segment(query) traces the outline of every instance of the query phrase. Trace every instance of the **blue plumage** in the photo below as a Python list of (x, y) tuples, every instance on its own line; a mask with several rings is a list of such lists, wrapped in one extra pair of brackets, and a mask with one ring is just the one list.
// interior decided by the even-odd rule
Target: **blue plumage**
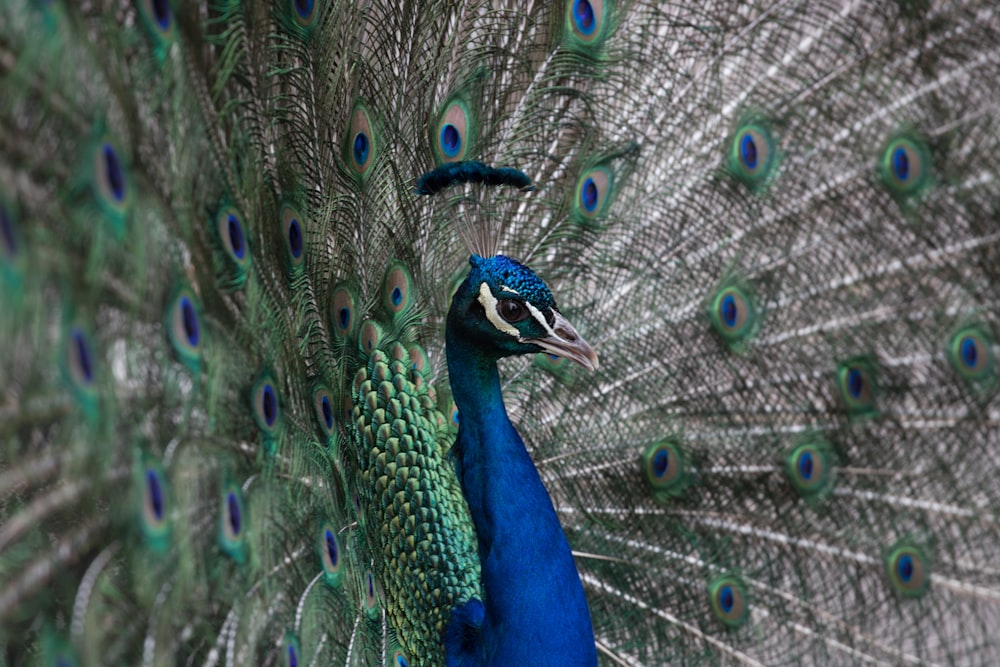
[[(485, 602), (481, 627), (466, 631), (480, 634), (477, 641), (446, 645), (449, 665), (595, 665), (597, 659), (589, 611), (570, 548), (548, 495), (523, 441), (506, 414), (496, 362), (500, 357), (537, 351), (540, 345), (556, 343), (596, 363), (596, 356), (568, 323), (547, 332), (556, 305), (548, 288), (533, 272), (504, 256), (485, 259), (474, 255), (469, 276), (456, 291), (448, 317), (446, 343), (450, 383), (460, 417), (457, 440), (450, 450), (475, 528), (482, 567)], [(520, 305), (506, 309), (501, 304), (508, 299)]]

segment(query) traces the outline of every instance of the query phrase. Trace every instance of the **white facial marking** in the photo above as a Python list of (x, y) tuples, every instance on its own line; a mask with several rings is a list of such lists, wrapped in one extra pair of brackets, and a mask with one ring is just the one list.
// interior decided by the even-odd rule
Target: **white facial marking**
[[(484, 308), (488, 319), (498, 330), (518, 338), (519, 341), (523, 342), (529, 339), (521, 337), (518, 329), (503, 319), (497, 311), (498, 300), (494, 296), (486, 283), (481, 283), (478, 300)], [(548, 323), (543, 313), (529, 302), (523, 301), (524, 305), (528, 308), (530, 314), (546, 332), (548, 337), (561, 338)], [(500, 286), (503, 291), (520, 295), (516, 291), (505, 286)]]
[(520, 293), (515, 290), (504, 285), (501, 285), (500, 289), (505, 292), (517, 295), (520, 295), (518, 294)]
[(533, 318), (542, 326), (549, 336), (553, 336), (558, 338), (553, 329), (549, 326), (543, 313), (540, 311), (529, 302), (524, 302)]
[(520, 332), (512, 325), (501, 318), (497, 311), (498, 300), (493, 296), (491, 291), (486, 283), (481, 283), (479, 291), (478, 301), (483, 307), (488, 319), (496, 329), (514, 337), (520, 338)]

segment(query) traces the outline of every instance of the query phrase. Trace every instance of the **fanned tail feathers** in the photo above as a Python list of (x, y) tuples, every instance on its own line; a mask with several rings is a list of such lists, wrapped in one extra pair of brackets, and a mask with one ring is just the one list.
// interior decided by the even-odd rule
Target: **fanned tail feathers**
[[(1000, 657), (999, 483), (997, 297), (1000, 278), (1000, 11), (986, 2), (655, 3), (570, 0), (564, 3), (393, 3), (117, 1), (9, 3), (0, 10), (0, 639), (8, 664), (442, 664), (452, 610), (481, 597), (475, 536), (447, 453), (458, 427), (443, 357), (444, 313), (469, 264), (465, 239), (515, 258), (544, 277), (564, 312), (600, 353), (601, 369), (592, 375), (546, 355), (502, 363), (505, 401), (555, 503), (586, 589), (602, 664), (992, 664)], [(438, 165), (470, 161), (522, 170), (538, 189), (461, 185), (430, 197), (414, 192), (419, 176)]]

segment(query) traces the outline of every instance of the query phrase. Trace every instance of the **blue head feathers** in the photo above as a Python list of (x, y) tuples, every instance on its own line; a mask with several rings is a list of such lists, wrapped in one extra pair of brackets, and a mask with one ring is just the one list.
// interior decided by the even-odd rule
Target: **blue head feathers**
[(494, 358), (542, 351), (572, 360), (589, 369), (596, 369), (598, 362), (596, 353), (557, 309), (554, 298), (545, 283), (530, 269), (502, 254), (488, 259), (474, 254), (470, 257), (471, 271), (456, 293), (449, 314), (449, 327), (460, 337), (474, 343), (479, 353), (489, 358)]
[(469, 260), (472, 267), (469, 276), (469, 282), (485, 283), (491, 286), (499, 286), (502, 292), (518, 294), (539, 309), (556, 309), (555, 300), (545, 283), (531, 270), (513, 259), (500, 255), (487, 259), (473, 254)]

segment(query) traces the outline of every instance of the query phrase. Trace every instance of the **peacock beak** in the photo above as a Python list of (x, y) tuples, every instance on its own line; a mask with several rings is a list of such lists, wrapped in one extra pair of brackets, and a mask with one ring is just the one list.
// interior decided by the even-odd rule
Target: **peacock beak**
[(572, 326), (558, 311), (554, 311), (554, 321), (551, 326), (551, 332), (547, 337), (526, 339), (522, 342), (529, 342), (539, 346), (548, 353), (569, 359), (592, 371), (596, 370), (599, 366), (598, 356), (592, 347), (581, 337), (573, 326)]

